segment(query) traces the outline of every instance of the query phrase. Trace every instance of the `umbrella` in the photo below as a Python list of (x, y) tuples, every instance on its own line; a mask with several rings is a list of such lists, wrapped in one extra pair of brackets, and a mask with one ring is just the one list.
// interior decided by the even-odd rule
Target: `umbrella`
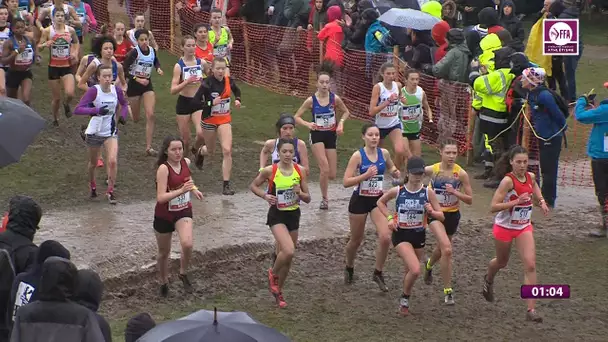
[(215, 308), (214, 311), (201, 310), (190, 315), (177, 320), (158, 325), (139, 339), (138, 342), (181, 342), (185, 341), (192, 342), (287, 342), (291, 340), (279, 332), (269, 327), (263, 325), (244, 312), (218, 312)]
[(19, 100), (6, 97), (0, 98), (0, 168), (18, 162), (27, 148), (33, 141), (42, 129), (46, 127), (46, 122), (39, 114)]
[(388, 11), (379, 17), (380, 21), (394, 27), (407, 28), (417, 30), (431, 30), (435, 24), (436, 24), (442, 20), (417, 10), (409, 9), (401, 9), (393, 8)]

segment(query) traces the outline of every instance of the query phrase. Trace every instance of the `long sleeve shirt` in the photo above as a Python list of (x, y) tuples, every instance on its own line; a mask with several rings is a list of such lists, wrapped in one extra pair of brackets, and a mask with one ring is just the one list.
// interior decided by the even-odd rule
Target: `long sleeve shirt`
[(595, 108), (586, 110), (587, 101), (583, 98), (580, 98), (576, 103), (574, 116), (578, 122), (585, 124), (592, 124), (593, 126), (588, 141), (587, 152), (590, 157), (596, 159), (608, 159), (608, 100), (603, 101)]
[[(74, 110), (74, 114), (79, 115), (83, 115), (94, 116), (98, 114), (100, 109), (94, 106), (93, 103), (97, 97), (97, 87), (90, 87), (85, 93)], [(120, 105), (120, 114), (122, 118), (126, 119), (128, 115), (128, 102), (122, 91), (120, 87), (116, 86), (116, 90), (118, 102)]]
[(84, 6), (86, 14), (88, 17), (88, 23), (91, 29), (92, 28), (96, 28), (97, 26), (97, 22), (93, 12), (90, 5), (88, 3), (84, 3)]
[[(547, 89), (540, 88), (531, 91), (529, 97), (529, 103), (531, 110), (531, 115), (535, 131), (542, 138), (547, 139), (556, 136), (561, 136), (565, 132), (561, 129), (566, 125), (566, 119), (552, 94)], [(559, 134), (556, 133), (562, 130)]]
[[(221, 80), (217, 80), (217, 77), (211, 76), (203, 80), (201, 85), (196, 93), (193, 98), (194, 104), (202, 104), (205, 106), (210, 106), (209, 102), (212, 102), (215, 98), (210, 94), (215, 93), (220, 94), (220, 95), (224, 93), (225, 85), (225, 78)], [(231, 93), (234, 95), (235, 99), (240, 101), (241, 94), (241, 90), (231, 77), (229, 78)]]

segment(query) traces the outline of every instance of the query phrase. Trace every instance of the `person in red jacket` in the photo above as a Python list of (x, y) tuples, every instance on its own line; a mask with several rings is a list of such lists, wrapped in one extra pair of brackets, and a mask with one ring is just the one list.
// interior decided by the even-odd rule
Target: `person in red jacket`
[(433, 59), (434, 64), (438, 62), (446, 55), (447, 51), (448, 43), (446, 38), (447, 34), (450, 29), (449, 23), (446, 21), (441, 21), (434, 25), (431, 31), (432, 38), (438, 46), (434, 52)]

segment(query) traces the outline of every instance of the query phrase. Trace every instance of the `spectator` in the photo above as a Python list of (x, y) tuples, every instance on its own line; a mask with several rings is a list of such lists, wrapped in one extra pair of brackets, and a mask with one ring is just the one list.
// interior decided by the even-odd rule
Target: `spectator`
[(443, 3), (442, 8), (442, 19), (449, 23), (450, 28), (457, 28), (458, 26), (458, 17), (457, 19), (458, 14), (457, 7), (455, 2), (451, 0), (448, 0)]
[[(575, 102), (577, 97), (576, 84), (576, 71), (578, 64), (583, 52), (583, 46), (582, 35), (579, 31), (579, 54), (576, 56), (562, 56), (565, 78), (565, 86), (567, 90), (566, 94), (561, 93), (563, 97), (571, 103)], [(563, 11), (559, 16), (560, 19), (579, 19), (580, 15), (579, 7), (575, 6), (570, 6)], [(579, 30), (582, 29), (579, 24)]]
[(307, 26), (307, 20), (311, 9), (310, 8), (307, 0), (286, 0), (283, 13), (288, 22), (288, 27), (297, 28), (301, 29)]
[(501, 44), (501, 48), (498, 50), (502, 50), (505, 54), (503, 54), (507, 56), (515, 53), (518, 52), (513, 46), (514, 42), (508, 30), (503, 30), (498, 32), (495, 34), (499, 37)]
[(495, 33), (503, 29), (502, 27), (498, 26), (498, 17), (496, 11), (492, 8), (485, 8), (479, 12), (479, 24), (466, 32), (465, 37), (469, 49), (474, 57), (479, 56), (482, 52), (480, 45), (481, 40), (489, 34)]
[[(523, 89), (521, 81), (522, 75), (522, 71), (530, 66), (529, 59), (521, 52), (513, 54), (509, 54), (511, 61), (511, 72), (516, 78), (511, 82), (511, 86), (507, 92), (505, 102), (507, 106), (508, 116), (508, 124), (512, 127), (507, 138), (507, 142), (506, 146), (511, 146), (517, 144), (517, 137), (522, 135), (522, 127), (523, 115), (519, 115), (522, 111), (527, 95), (527, 91)], [(504, 51), (498, 50), (495, 54), (500, 57), (503, 52)]]
[[(390, 53), (391, 49), (389, 44), (387, 44), (390, 34), (388, 29), (382, 25), (378, 19), (379, 15), (375, 9), (366, 9), (362, 14), (360, 22), (361, 25), (370, 23), (365, 33), (364, 48), (367, 53)], [(361, 31), (364, 27), (360, 27)]]
[(593, 125), (589, 138), (587, 148), (587, 153), (592, 159), (591, 164), (596, 195), (600, 206), (602, 217), (602, 223), (600, 228), (595, 232), (590, 233), (590, 237), (606, 237), (608, 228), (608, 127), (608, 100), (603, 100), (598, 107), (592, 109), (586, 110), (589, 104), (589, 97), (583, 96), (578, 99), (575, 108), (575, 119), (581, 123)]
[(13, 283), (10, 299), (7, 308), (8, 309), (7, 316), (9, 328), (11, 329), (17, 309), (31, 302), (36, 301), (38, 296), (37, 292), (40, 282), (42, 270), (42, 265), (47, 258), (55, 256), (70, 259), (70, 253), (63, 245), (56, 241), (52, 240), (45, 240), (39, 247), (36, 259), (36, 263), (30, 271), (18, 274)]
[(270, 25), (281, 26), (287, 26), (288, 22), (284, 15), (284, 10), (285, 4), (287, 0), (269, 0), (268, 2), (267, 15), (270, 17), (269, 22)]
[(433, 59), (433, 64), (435, 64), (441, 60), (445, 56), (447, 52), (448, 43), (446, 39), (446, 35), (450, 29), (449, 23), (445, 21), (441, 21), (433, 26), (433, 28), (431, 31), (431, 35), (437, 46), (434, 50)]
[(512, 47), (518, 52), (523, 52), (524, 50), (525, 31), (520, 20), (518, 18), (516, 14), (516, 9), (513, 0), (506, 0), (503, 5), (502, 16), (500, 22), (501, 26), (510, 33), (513, 42), (509, 45)]
[(43, 263), (41, 280), (38, 292), (38, 300), (21, 307), (17, 312), (11, 337), (11, 342), (103, 342), (104, 339), (94, 314), (88, 309), (76, 303), (70, 301), (75, 292), (78, 274), (77, 268), (67, 259), (56, 257), (50, 257)]
[(500, 39), (497, 34), (489, 34), (481, 40), (479, 45), (482, 52), (478, 57), (481, 71), (486, 68), (487, 72), (481, 72), (486, 74), (495, 70), (495, 59), (494, 52), (502, 47), (502, 43)]
[(203, 21), (209, 21), (204, 19), (204, 13), (208, 13), (211, 8), (211, 0), (182, 0), (181, 2), (177, 2), (176, 5), (177, 12), (180, 19), (180, 27), (182, 36), (191, 35), (194, 30), (196, 24)]
[(447, 49), (447, 53), (443, 59), (433, 66), (432, 70), (434, 76), (451, 81), (466, 83), (468, 80), (468, 76), (469, 66), (472, 56), (465, 42), (463, 29), (450, 29), (447, 35), (448, 46)]
[(459, 11), (462, 12), (463, 18), (463, 24), (465, 28), (479, 24), (481, 22), (478, 16), (482, 9), (489, 7), (493, 10), (495, 5), (493, 0), (462, 0), (458, 7)]
[(106, 342), (112, 342), (112, 336), (110, 326), (106, 319), (97, 313), (102, 299), (103, 289), (103, 284), (99, 276), (95, 271), (87, 269), (78, 270), (78, 277), (76, 291), (74, 298), (74, 301), (88, 309), (94, 313), (103, 336), (104, 336)]
[(562, 145), (563, 135), (566, 128), (566, 120), (565, 115), (560, 108), (555, 97), (547, 88), (544, 84), (545, 78), (545, 70), (541, 68), (529, 68), (524, 70), (522, 77), (522, 87), (529, 90), (528, 101), (534, 130), (539, 137), (539, 146), (540, 164), (542, 181), (541, 190), (544, 198), (549, 207), (554, 207), (557, 195), (557, 180), (559, 161)]
[[(569, 95), (567, 87), (564, 69), (564, 60), (562, 56), (551, 56), (551, 75), (548, 79), (547, 82), (550, 89), (556, 90), (559, 85), (559, 91), (562, 97), (567, 99)], [(566, 9), (564, 5), (561, 0), (557, 0), (550, 3), (547, 16), (548, 19), (552, 19), (559, 18)]]
[(322, 0), (315, 0), (314, 8), (311, 12), (311, 19), (309, 23), (308, 29), (311, 29), (318, 33), (327, 22), (327, 14), (326, 1)]
[(442, 6), (440, 2), (436, 1), (428, 1), (422, 5), (420, 10), (423, 12), (433, 16), (439, 19), (443, 18), (442, 17)]
[(235, 18), (239, 17), (242, 4), (241, 0), (228, 0), (228, 5), (226, 13), (226, 18)]
[(265, 12), (264, 8), (265, 0), (244, 0), (244, 4), (241, 8), (241, 15), (246, 21), (251, 23), (266, 24), (268, 23), (266, 10)]
[(318, 39), (325, 43), (325, 52), (324, 59), (327, 60), (333, 61), (337, 66), (342, 67), (343, 63), (344, 54), (341, 46), (344, 39), (344, 34), (342, 26), (343, 24), (342, 19), (342, 13), (339, 6), (330, 6), (327, 11), (328, 24), (325, 25), (318, 35)]
[(156, 324), (152, 317), (147, 313), (140, 313), (129, 320), (126, 327), (125, 332), (125, 342), (135, 342), (156, 326)]
[(411, 30), (412, 50), (411, 60), (406, 60), (409, 67), (421, 70), (428, 70), (433, 63), (432, 51), (431, 50), (435, 45), (430, 33), (430, 31), (425, 31)]

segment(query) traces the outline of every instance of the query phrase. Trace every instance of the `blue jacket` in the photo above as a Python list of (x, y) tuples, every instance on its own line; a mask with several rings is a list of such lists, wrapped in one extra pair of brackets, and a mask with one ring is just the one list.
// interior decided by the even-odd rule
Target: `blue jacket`
[(575, 107), (575, 117), (578, 122), (585, 124), (593, 124), (588, 143), (587, 152), (590, 157), (596, 159), (608, 159), (608, 99), (602, 101), (598, 107), (589, 110), (585, 110), (586, 102), (584, 98), (579, 98)]
[(562, 136), (565, 130), (556, 135), (566, 124), (566, 119), (564, 115), (561, 111), (552, 94), (545, 87), (539, 87), (531, 91), (528, 98), (531, 110), (532, 121), (536, 132), (541, 138), (546, 139), (553, 137)]
[(369, 53), (387, 53), (391, 51), (391, 48), (385, 45), (389, 34), (389, 30), (380, 23), (380, 21), (376, 20), (371, 24), (366, 33), (365, 40), (365, 51)]

